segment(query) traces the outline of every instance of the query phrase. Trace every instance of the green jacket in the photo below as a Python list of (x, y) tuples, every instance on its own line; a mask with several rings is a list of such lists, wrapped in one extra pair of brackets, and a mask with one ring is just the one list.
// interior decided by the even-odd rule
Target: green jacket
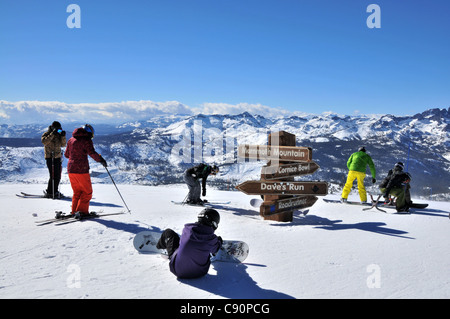
[(376, 178), (376, 173), (375, 166), (373, 162), (371, 157), (366, 153), (362, 151), (358, 151), (358, 152), (353, 153), (349, 158), (347, 162), (347, 166), (350, 171), (356, 171), (365, 173), (366, 171), (366, 167), (368, 164), (373, 178)]

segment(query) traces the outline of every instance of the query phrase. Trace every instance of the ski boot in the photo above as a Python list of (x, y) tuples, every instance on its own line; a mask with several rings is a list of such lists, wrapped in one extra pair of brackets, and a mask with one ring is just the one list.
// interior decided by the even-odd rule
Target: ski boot
[(97, 214), (93, 212), (89, 213), (87, 213), (78, 211), (74, 213), (74, 218), (80, 220), (97, 216)]
[(65, 214), (61, 211), (56, 211), (55, 214), (55, 219), (60, 219), (64, 218)]

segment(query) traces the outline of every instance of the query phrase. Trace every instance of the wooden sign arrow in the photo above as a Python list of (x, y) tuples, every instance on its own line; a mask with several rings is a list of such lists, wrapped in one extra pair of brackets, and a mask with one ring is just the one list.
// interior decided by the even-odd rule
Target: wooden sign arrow
[(312, 149), (308, 147), (282, 146), (258, 145), (252, 145), (244, 144), (238, 146), (238, 156), (242, 158), (265, 160), (295, 161), (299, 162), (312, 161)]
[(267, 216), (276, 214), (282, 212), (287, 211), (296, 210), (312, 206), (316, 202), (318, 198), (315, 196), (296, 196), (291, 198), (276, 200), (274, 204), (268, 205), (263, 203), (260, 207), (260, 211), (263, 216)]
[(291, 182), (269, 181), (247, 181), (236, 186), (236, 188), (246, 194), (251, 195), (327, 195), (328, 191), (328, 186), (327, 182), (320, 182), (322, 181), (314, 182)]
[(277, 166), (262, 166), (261, 177), (263, 179), (274, 179), (290, 177), (299, 176), (305, 175), (313, 173), (320, 168), (318, 164), (314, 162), (308, 162), (304, 163), (294, 163)]

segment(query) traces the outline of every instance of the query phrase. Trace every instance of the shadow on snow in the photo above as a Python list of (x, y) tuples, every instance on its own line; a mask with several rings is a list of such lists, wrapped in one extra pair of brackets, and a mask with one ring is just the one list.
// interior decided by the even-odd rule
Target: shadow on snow
[[(212, 294), (222, 296), (226, 298), (238, 298), (277, 299), (290, 299), (295, 297), (277, 291), (261, 288), (250, 276), (247, 271), (248, 266), (257, 267), (267, 267), (259, 264), (243, 263), (238, 264), (223, 262), (213, 262), (211, 267), (215, 272), (215, 274), (209, 273), (200, 278), (192, 279), (177, 279), (182, 283), (204, 290)], [(141, 226), (137, 223), (127, 223), (110, 220), (100, 219), (91, 219), (91, 220), (110, 228), (136, 234), (142, 231), (154, 231), (162, 233), (163, 230), (155, 226), (147, 225), (148, 227)], [(169, 270), (167, 265), (167, 272)]]

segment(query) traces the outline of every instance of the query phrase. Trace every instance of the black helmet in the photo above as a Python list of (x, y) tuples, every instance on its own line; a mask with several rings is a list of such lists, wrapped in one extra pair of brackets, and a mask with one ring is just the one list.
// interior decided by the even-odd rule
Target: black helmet
[(402, 162), (398, 162), (394, 165), (394, 169), (402, 171), (404, 168), (404, 164)]
[(366, 152), (365, 146), (363, 146), (359, 148), (358, 151)]
[(91, 138), (94, 138), (95, 131), (92, 125), (88, 124), (86, 124), (82, 127), (86, 132), (91, 133)]
[(213, 227), (214, 230), (217, 229), (218, 225), (220, 221), (220, 217), (219, 213), (215, 210), (211, 208), (206, 208), (201, 211), (198, 215), (198, 222), (205, 225)]
[(61, 122), (55, 121), (54, 121), (51, 126), (52, 127), (55, 129), (61, 129), (62, 127), (60, 123)]

